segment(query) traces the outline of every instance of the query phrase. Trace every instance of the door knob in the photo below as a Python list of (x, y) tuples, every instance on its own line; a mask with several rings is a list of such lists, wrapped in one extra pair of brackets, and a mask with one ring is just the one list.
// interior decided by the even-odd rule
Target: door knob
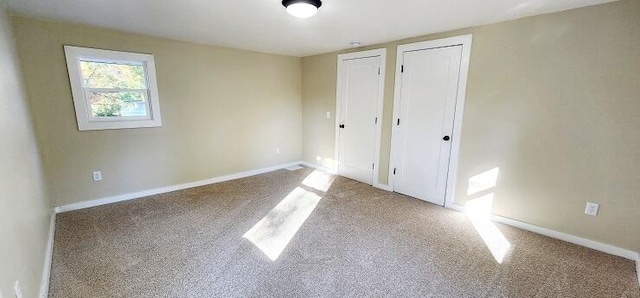
[(340, 128), (345, 128), (345, 125), (344, 124), (340, 124), (339, 127)]
[(450, 136), (444, 136), (443, 139), (445, 141), (449, 141), (450, 140)]

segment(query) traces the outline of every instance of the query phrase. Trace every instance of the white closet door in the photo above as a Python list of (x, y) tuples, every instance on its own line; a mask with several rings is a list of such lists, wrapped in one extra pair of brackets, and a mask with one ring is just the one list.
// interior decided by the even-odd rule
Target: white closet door
[(403, 52), (400, 99), (396, 106), (393, 143), (394, 165), (394, 191), (444, 206), (447, 178), (451, 153), (451, 141), (453, 129), (462, 53), (462, 46), (447, 47)]
[(340, 78), (340, 92), (338, 100), (339, 110), (339, 138), (338, 173), (343, 176), (369, 184), (373, 184), (374, 170), (374, 161), (376, 149), (376, 144), (378, 103), (380, 96), (380, 78), (381, 56), (345, 60), (341, 61)]

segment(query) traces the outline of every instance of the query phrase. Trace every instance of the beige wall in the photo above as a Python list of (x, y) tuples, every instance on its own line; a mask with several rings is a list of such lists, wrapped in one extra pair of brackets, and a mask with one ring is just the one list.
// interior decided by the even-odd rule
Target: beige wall
[(51, 213), (49, 203), (44, 193), (44, 183), (42, 182), (40, 160), (20, 76), (9, 19), (4, 10), (3, 1), (0, 0), (0, 149), (0, 291), (4, 297), (13, 297), (13, 285), (17, 279), (20, 283), (24, 297), (37, 297), (39, 290), (43, 267)]
[[(55, 206), (189, 182), (301, 160), (301, 59), (296, 58), (187, 43), (111, 31), (85, 26), (15, 17), (13, 21), (28, 97), (32, 108), (37, 135), (40, 142), (48, 189)], [(152, 53), (155, 58), (163, 126), (158, 128), (92, 131), (78, 132), (63, 49), (63, 45), (71, 45), (138, 52)], [(96, 183), (91, 180), (91, 172), (101, 169), (104, 180)], [(281, 147), (281, 153), (276, 155), (276, 147)]]
[[(381, 182), (385, 183), (388, 168), (396, 47), (400, 44), (472, 33), (473, 43), (455, 197), (456, 204), (464, 204), (469, 198), (466, 193), (469, 178), (495, 167), (500, 167), (498, 185), (490, 191), (495, 194), (494, 213), (507, 217), (640, 252), (640, 140), (637, 136), (640, 128), (640, 0), (624, 0), (617, 2), (406, 40), (363, 48), (368, 49), (386, 47), (388, 52), (383, 143), (380, 164)], [(334, 122), (323, 118), (325, 111), (335, 111), (336, 66), (337, 52), (303, 58), (303, 156), (306, 161), (315, 162), (317, 156), (334, 158)], [(595, 218), (582, 215), (587, 200), (601, 203), (600, 214)]]

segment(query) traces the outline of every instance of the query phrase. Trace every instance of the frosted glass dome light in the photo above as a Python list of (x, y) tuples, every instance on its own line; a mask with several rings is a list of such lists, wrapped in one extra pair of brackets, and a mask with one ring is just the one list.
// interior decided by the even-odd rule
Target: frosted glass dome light
[(323, 3), (319, 0), (283, 0), (282, 3), (286, 8), (287, 12), (292, 15), (299, 18), (308, 18), (313, 16), (317, 13), (318, 9)]

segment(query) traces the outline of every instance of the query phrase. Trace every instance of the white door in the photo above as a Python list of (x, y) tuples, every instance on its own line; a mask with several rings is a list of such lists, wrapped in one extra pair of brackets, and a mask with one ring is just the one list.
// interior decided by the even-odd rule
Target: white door
[(383, 52), (374, 51), (377, 55), (371, 56), (372, 52), (366, 52), (339, 56), (337, 114), (338, 154), (338, 174), (356, 180), (372, 185), (377, 172), (375, 165), (378, 157), (380, 128), (379, 113), (381, 113), (382, 93), (383, 82), (382, 77)]
[(398, 54), (401, 58), (400, 91), (395, 103), (392, 151), (394, 191), (444, 206), (447, 180), (451, 153), (454, 123), (462, 54), (462, 45), (457, 46), (407, 51)]

